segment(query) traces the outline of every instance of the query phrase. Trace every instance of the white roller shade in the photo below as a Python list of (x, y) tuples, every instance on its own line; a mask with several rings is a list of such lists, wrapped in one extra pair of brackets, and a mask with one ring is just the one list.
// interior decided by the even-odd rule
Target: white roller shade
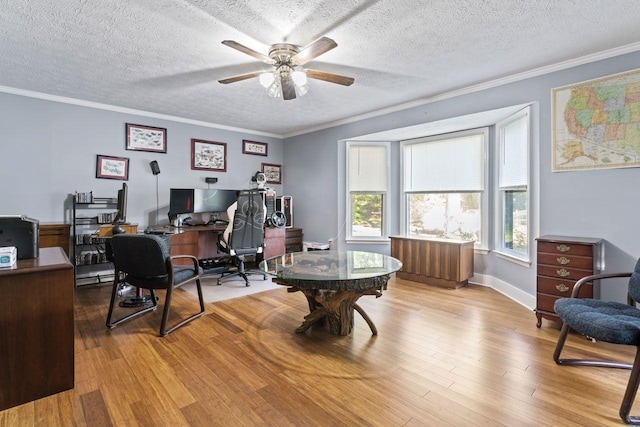
[(484, 133), (455, 138), (436, 140), (411, 144), (405, 147), (405, 177), (404, 181), (405, 191), (482, 191), (484, 187), (483, 161), (484, 157)]
[(349, 191), (387, 191), (387, 181), (388, 167), (387, 160), (387, 147), (378, 145), (366, 146), (357, 146), (353, 145), (349, 147)]
[(507, 122), (500, 127), (501, 147), (501, 164), (499, 170), (499, 187), (505, 187), (526, 186), (528, 182), (528, 114), (521, 115), (515, 119)]

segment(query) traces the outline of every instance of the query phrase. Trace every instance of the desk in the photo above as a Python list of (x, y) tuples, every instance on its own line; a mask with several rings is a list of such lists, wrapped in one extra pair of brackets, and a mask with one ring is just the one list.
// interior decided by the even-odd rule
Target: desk
[(329, 333), (336, 335), (348, 335), (353, 327), (353, 310), (358, 311), (370, 327), (373, 335), (377, 335), (377, 329), (371, 319), (356, 302), (363, 295), (382, 296), (382, 290), (386, 288), (390, 274), (402, 268), (402, 263), (395, 258), (375, 253), (356, 251), (313, 251), (292, 253), (267, 259), (260, 263), (260, 268), (267, 273), (275, 276), (272, 281), (289, 287), (288, 292), (301, 292), (306, 296), (310, 311), (301, 326), (296, 329), (298, 333), (306, 331), (315, 323), (320, 323), (328, 328)]
[[(171, 235), (171, 255), (192, 255), (200, 260), (219, 257), (226, 254), (218, 252), (217, 245), (219, 237), (227, 227), (224, 223), (223, 224), (207, 225), (182, 227), (180, 230), (184, 232)], [(285, 229), (281, 228), (265, 227), (265, 245), (263, 257), (267, 258), (285, 253)]]
[(69, 256), (70, 240), (70, 224), (58, 223), (39, 223), (39, 248), (52, 247), (60, 247), (64, 249), (65, 253)]
[(37, 259), (18, 260), (16, 269), (0, 270), (0, 352), (2, 359), (0, 366), (0, 411), (66, 390), (74, 388), (74, 326), (73, 303), (74, 299), (73, 266), (61, 247), (41, 248)]

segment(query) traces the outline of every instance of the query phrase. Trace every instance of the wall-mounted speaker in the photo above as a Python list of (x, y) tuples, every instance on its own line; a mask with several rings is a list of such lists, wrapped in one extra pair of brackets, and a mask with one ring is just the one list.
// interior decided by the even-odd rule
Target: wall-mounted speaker
[(205, 182), (210, 184), (213, 183), (217, 183), (218, 179), (217, 177), (205, 177)]
[(151, 172), (152, 170), (153, 175), (157, 175), (160, 173), (160, 169), (157, 160), (156, 162), (155, 160), (150, 162)]

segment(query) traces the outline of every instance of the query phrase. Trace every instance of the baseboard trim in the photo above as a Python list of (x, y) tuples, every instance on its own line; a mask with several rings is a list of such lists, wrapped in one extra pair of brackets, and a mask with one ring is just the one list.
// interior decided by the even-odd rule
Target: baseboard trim
[(469, 281), (469, 283), (489, 287), (511, 299), (521, 305), (533, 311), (536, 305), (536, 299), (535, 295), (531, 295), (512, 285), (504, 281), (489, 275), (475, 274)]

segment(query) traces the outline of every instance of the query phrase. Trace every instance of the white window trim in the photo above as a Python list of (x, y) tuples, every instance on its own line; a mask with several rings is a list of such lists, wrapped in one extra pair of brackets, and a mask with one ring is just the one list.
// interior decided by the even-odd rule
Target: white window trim
[(409, 145), (431, 141), (439, 141), (471, 135), (483, 134), (484, 138), (483, 145), (483, 185), (484, 189), (481, 196), (482, 214), (481, 242), (475, 242), (474, 250), (489, 251), (489, 220), (490, 214), (488, 154), (489, 142), (489, 127), (484, 127), (453, 132), (445, 135), (438, 135), (409, 140), (401, 141), (400, 146), (400, 195), (401, 199), (400, 208), (400, 229), (404, 235), (408, 235), (408, 218), (407, 193), (405, 190), (405, 171), (404, 153), (405, 147)]
[[(500, 121), (495, 124), (495, 138), (496, 144), (494, 186), (493, 191), (495, 192), (494, 201), (495, 221), (494, 226), (495, 230), (494, 237), (494, 251), (499, 257), (527, 267), (531, 265), (531, 258), (533, 250), (533, 245), (532, 232), (533, 228), (531, 219), (532, 209), (532, 192), (531, 188), (532, 168), (532, 162), (531, 149), (532, 145), (531, 124), (531, 106), (528, 106), (523, 109)], [(502, 127), (513, 121), (520, 119), (522, 116), (526, 116), (527, 130), (528, 139), (527, 144), (527, 151), (528, 155), (527, 162), (527, 224), (528, 242), (527, 255), (525, 256), (517, 252), (509, 250), (503, 247), (504, 237), (504, 215), (503, 208), (504, 204), (503, 189), (500, 188), (499, 181), (500, 160), (503, 148), (500, 129)]]
[(390, 204), (389, 200), (390, 182), (390, 173), (387, 173), (386, 186), (386, 190), (383, 194), (383, 211), (382, 228), (380, 237), (372, 236), (363, 237), (353, 236), (352, 231), (351, 192), (350, 191), (349, 172), (350, 158), (349, 159), (350, 148), (356, 146), (382, 146), (386, 148), (386, 167), (387, 171), (391, 171), (390, 147), (392, 143), (388, 142), (373, 141), (371, 142), (365, 141), (346, 141), (345, 148), (345, 185), (346, 193), (345, 197), (346, 217), (346, 236), (345, 243), (370, 244), (377, 244), (390, 241), (389, 236)]

